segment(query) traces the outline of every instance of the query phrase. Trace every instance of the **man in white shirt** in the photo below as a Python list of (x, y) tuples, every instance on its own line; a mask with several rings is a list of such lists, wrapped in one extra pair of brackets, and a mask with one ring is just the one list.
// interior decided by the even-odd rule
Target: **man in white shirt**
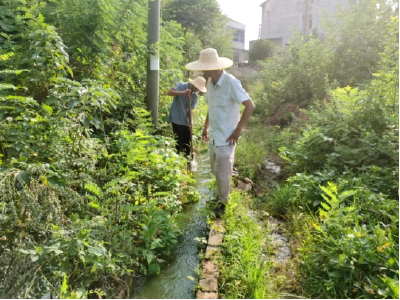
[[(202, 71), (208, 79), (206, 101), (209, 106), (208, 114), (206, 119), (202, 136), (204, 141), (209, 141), (211, 169), (217, 180), (217, 195), (219, 203), (216, 213), (217, 217), (224, 213), (225, 205), (229, 199), (230, 187), (230, 181), (233, 169), (234, 157), (235, 149), (244, 127), (248, 122), (253, 112), (255, 107), (253, 102), (242, 86), (240, 81), (230, 74), (227, 73), (223, 70), (233, 65), (233, 61), (227, 58), (219, 57), (215, 49), (209, 48), (201, 51), (199, 60), (190, 63), (186, 65), (187, 70)], [(240, 104), (246, 106), (242, 115), (240, 118)]]

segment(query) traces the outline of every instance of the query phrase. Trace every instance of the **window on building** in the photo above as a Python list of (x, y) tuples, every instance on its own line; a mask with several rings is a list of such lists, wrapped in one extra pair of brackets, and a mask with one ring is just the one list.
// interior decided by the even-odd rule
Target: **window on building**
[(235, 62), (239, 62), (239, 53), (237, 52), (234, 53), (233, 61)]
[(235, 30), (234, 34), (233, 41), (236, 42), (244, 43), (245, 35), (245, 31), (240, 29), (236, 29), (238, 30)]

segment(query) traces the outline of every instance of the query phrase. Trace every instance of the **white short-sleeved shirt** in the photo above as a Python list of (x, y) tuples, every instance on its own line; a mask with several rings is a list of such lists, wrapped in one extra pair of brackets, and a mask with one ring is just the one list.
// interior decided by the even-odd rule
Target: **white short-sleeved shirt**
[(209, 106), (209, 120), (210, 124), (209, 133), (210, 143), (216, 146), (221, 146), (230, 145), (225, 141), (233, 132), (236, 128), (240, 120), (240, 104), (250, 98), (249, 96), (243, 88), (240, 81), (230, 74), (223, 71), (217, 83), (214, 85), (211, 79), (208, 81), (207, 88), (206, 101)]

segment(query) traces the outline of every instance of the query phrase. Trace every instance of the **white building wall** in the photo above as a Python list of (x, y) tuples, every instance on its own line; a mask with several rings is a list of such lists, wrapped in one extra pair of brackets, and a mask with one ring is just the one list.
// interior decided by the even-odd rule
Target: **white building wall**
[(320, 36), (324, 36), (326, 32), (323, 27), (323, 22), (326, 17), (330, 17), (334, 16), (335, 12), (337, 11), (338, 7), (348, 8), (348, 0), (310, 0), (309, 10), (309, 14), (312, 14), (313, 22), (312, 29), (308, 29), (308, 33), (316, 32)]
[(265, 2), (261, 5), (262, 9), (261, 39), (275, 39), (274, 43), (280, 46), (284, 46), (289, 40), (292, 34), (293, 29), (301, 30), (302, 22), (302, 18), (304, 7), (304, 0), (270, 0)]
[(227, 27), (234, 30), (235, 31), (241, 30), (243, 34), (242, 39), (242, 41), (237, 41), (233, 40), (233, 44), (232, 45), (234, 49), (240, 49), (244, 50), (245, 48), (245, 32), (246, 26), (243, 24), (238, 22), (231, 19), (230, 19), (227, 24)]
[[(289, 41), (292, 36), (294, 31), (296, 31), (302, 34), (303, 30), (304, 17), (305, 13), (305, 0), (267, 0), (261, 4), (262, 10), (262, 20), (260, 38), (270, 39), (276, 45), (284, 47)], [(336, 11), (338, 4), (347, 7), (348, 3), (348, 0), (308, 0), (309, 6), (308, 10), (309, 18), (307, 21), (307, 34), (314, 32), (316, 32), (320, 35), (324, 35), (325, 32), (322, 27), (322, 21), (325, 15), (331, 15)]]

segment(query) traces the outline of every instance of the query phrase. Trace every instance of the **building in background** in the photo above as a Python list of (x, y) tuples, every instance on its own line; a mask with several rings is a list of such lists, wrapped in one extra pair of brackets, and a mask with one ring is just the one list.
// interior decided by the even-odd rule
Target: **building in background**
[(234, 53), (233, 60), (235, 66), (242, 62), (248, 61), (248, 50), (245, 50), (245, 31), (246, 27), (245, 25), (231, 19), (230, 19), (228, 23), (227, 24), (227, 28), (233, 30), (233, 55)]
[(325, 15), (333, 15), (339, 6), (348, 7), (348, 0), (266, 0), (260, 5), (262, 8), (262, 20), (259, 31), (259, 38), (263, 39), (267, 39), (277, 46), (285, 47), (292, 36), (294, 30), (305, 36), (311, 33), (324, 37), (325, 32), (322, 26), (322, 21)]

